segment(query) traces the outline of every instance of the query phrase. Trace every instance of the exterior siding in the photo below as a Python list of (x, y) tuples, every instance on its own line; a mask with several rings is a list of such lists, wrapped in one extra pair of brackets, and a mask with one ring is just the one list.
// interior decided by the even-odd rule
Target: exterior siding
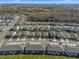
[(61, 51), (62, 52), (56, 51), (47, 51), (47, 54), (54, 55), (63, 55), (65, 53)]
[(67, 52), (66, 51), (66, 55), (69, 56), (78, 57), (79, 55), (79, 53)]
[(7, 51), (0, 51), (0, 54), (18, 54), (23, 53), (23, 50), (14, 50), (10, 51), (6, 50)]
[(45, 50), (25, 50), (25, 53), (33, 53), (38, 54), (42, 54), (46, 53)]

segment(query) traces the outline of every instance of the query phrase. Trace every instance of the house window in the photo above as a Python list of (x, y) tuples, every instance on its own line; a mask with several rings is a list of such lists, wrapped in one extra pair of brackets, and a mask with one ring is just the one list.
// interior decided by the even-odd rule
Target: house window
[(32, 53), (35, 53), (35, 51), (32, 51)]
[(50, 54), (52, 52), (47, 52)]

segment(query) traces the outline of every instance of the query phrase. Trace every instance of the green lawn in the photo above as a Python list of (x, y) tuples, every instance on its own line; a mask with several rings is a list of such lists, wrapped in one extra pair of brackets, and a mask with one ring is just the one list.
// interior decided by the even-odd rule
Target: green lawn
[(79, 35), (79, 32), (76, 34)]
[(79, 58), (70, 57), (60, 56), (47, 55), (0, 55), (0, 59), (79, 59)]
[(63, 31), (61, 32), (65, 35), (69, 34), (67, 33), (69, 32)]

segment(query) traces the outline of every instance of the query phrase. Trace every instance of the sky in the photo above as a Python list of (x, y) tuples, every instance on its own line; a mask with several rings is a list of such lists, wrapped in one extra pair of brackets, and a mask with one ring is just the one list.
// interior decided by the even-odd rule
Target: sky
[(54, 4), (66, 3), (74, 3), (72, 4), (76, 3), (74, 4), (79, 3), (79, 0), (0, 0), (0, 3), (27, 3), (25, 4), (29, 3), (27, 4), (31, 3), (30, 4), (36, 3), (34, 4), (53, 4), (56, 3)]

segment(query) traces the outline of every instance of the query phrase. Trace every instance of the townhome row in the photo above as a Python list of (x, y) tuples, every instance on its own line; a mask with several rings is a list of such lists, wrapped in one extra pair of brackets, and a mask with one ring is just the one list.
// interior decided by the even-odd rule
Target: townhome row
[(77, 44), (71, 44), (67, 43), (69, 44), (60, 42), (59, 43), (55, 42), (43, 42), (39, 41), (41, 42), (32, 41), (28, 42), (22, 41), (15, 42), (13, 41), (11, 42), (5, 42), (5, 44), (0, 44), (0, 54), (44, 54), (57, 55), (61, 55), (68, 56), (79, 57), (79, 45)]
[(41, 22), (37, 21), (37, 22), (28, 21), (28, 23), (26, 20), (26, 24), (29, 25), (46, 25), (55, 26), (59, 25), (60, 26), (73, 26), (78, 27), (79, 25), (78, 23), (74, 23), (64, 22)]
[[(50, 38), (63, 39), (71, 39), (79, 41), (79, 35), (76, 33), (72, 32), (68, 32), (66, 33), (62, 31), (63, 32), (57, 31), (48, 31), (40, 30), (42, 31), (36, 30), (28, 29), (27, 25), (25, 28), (20, 28), (20, 26), (14, 26), (14, 28), (13, 28), (6, 34), (6, 38), (20, 38), (18, 37), (22, 38), (26, 37), (24, 38), (30, 37), (30, 38), (34, 37), (35, 39), (35, 37), (42, 38)], [(72, 29), (71, 28), (71, 30), (72, 30)]]

